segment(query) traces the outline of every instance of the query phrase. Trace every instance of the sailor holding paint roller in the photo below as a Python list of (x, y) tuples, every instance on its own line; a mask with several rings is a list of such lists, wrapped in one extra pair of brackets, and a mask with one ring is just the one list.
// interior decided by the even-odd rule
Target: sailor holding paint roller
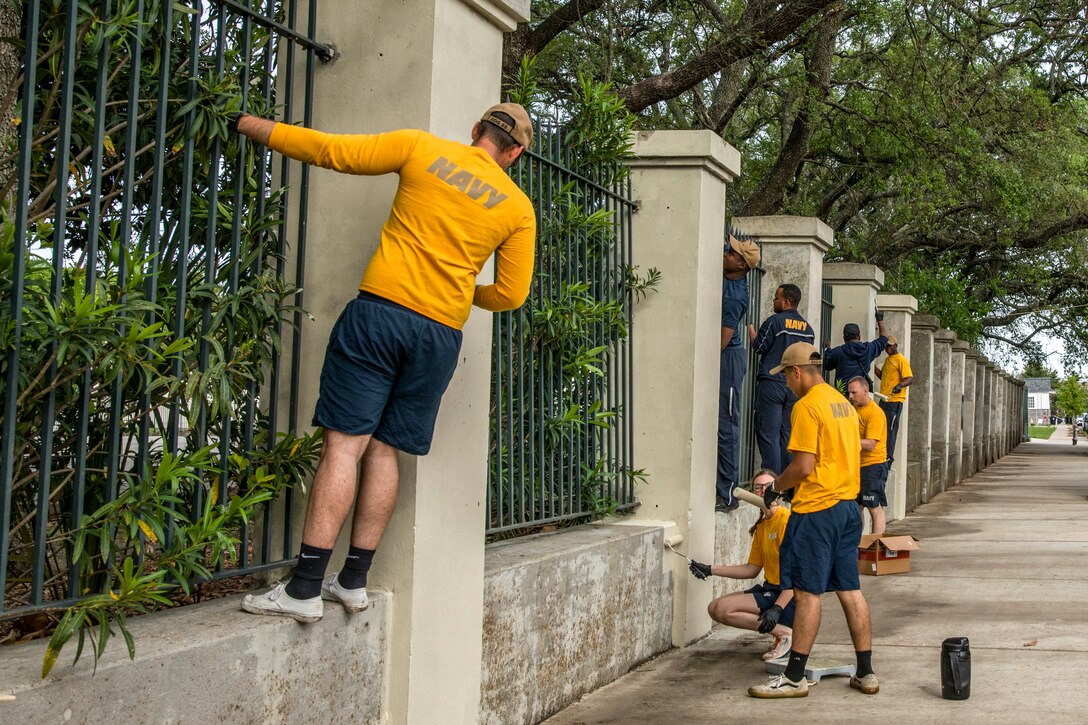
[(822, 355), (813, 345), (799, 342), (788, 347), (774, 373), (783, 372), (788, 386), (799, 399), (793, 408), (789, 449), (793, 457), (789, 467), (764, 491), (764, 502), (769, 505), (784, 490), (796, 488), (784, 541), (780, 551), (781, 585), (795, 589), (796, 605), (792, 650), (784, 673), (772, 677), (767, 684), (749, 687), (748, 695), (759, 698), (788, 698), (808, 696), (805, 668), (821, 621), (821, 594), (834, 591), (845, 613), (857, 659), (857, 669), (849, 684), (867, 695), (879, 692), (879, 682), (872, 668), (870, 610), (861, 589), (857, 564), (857, 548), (862, 532), (861, 512), (855, 501), (859, 492), (861, 441), (858, 415), (846, 399), (822, 379)]
[[(770, 649), (762, 656), (764, 660), (776, 660), (788, 654), (791, 647), (794, 609), (792, 589), (781, 590), (779, 575), (779, 550), (790, 514), (789, 509), (774, 502), (767, 508), (763, 508), (763, 514), (749, 531), (753, 538), (747, 564), (736, 565), (709, 565), (691, 561), (689, 569), (699, 579), (715, 576), (737, 579), (753, 579), (763, 572), (765, 581), (743, 592), (733, 593), (714, 599), (708, 607), (709, 614), (715, 621), (731, 626), (773, 635), (774, 641)], [(766, 488), (771, 485), (776, 475), (773, 471), (760, 470), (753, 479), (752, 487), (757, 497), (762, 497)]]

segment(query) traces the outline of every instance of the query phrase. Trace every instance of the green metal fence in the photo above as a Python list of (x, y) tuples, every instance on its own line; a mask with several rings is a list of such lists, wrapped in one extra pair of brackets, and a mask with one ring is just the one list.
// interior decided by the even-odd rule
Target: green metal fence
[(488, 494), (489, 535), (604, 514), (637, 505), (634, 484), (641, 474), (633, 469), (631, 311), (638, 284), (631, 265), (631, 216), (634, 210), (629, 183), (604, 168), (582, 168), (577, 150), (565, 143), (563, 128), (545, 123), (538, 127), (533, 147), (511, 173), (535, 204), (538, 222), (536, 266), (530, 297), (521, 309), (494, 316)]
[[(307, 173), (227, 132), (227, 113), (243, 109), (293, 122), (310, 120), (313, 64), (332, 57), (333, 49), (314, 40), (317, 1), (215, 2), (37, 0), (23, 4), (22, 65), (9, 92), (19, 100), (18, 147), (7, 160), (15, 172), (4, 180), (0, 272), (0, 620), (37, 608), (66, 606), (84, 595), (109, 592), (122, 555), (142, 561), (152, 546), (168, 546), (182, 531), (170, 522), (196, 519), (211, 504), (268, 484), (268, 477), (299, 479), (312, 442), (279, 433), (297, 423), (298, 340), (292, 354), (280, 356), (279, 335), (299, 315), (306, 237)], [(290, 500), (276, 516), (266, 507), (260, 519), (231, 532), (242, 543), (219, 577), (278, 566), (292, 555)], [(99, 534), (103, 559), (88, 567), (78, 564), (84, 534), (95, 524), (94, 514), (121, 500), (132, 507), (114, 512), (123, 526)], [(177, 460), (192, 468), (154, 516), (134, 492), (154, 489)], [(287, 280), (288, 254), (296, 254), (293, 279)], [(276, 397), (282, 383), (290, 392), (285, 402)]]

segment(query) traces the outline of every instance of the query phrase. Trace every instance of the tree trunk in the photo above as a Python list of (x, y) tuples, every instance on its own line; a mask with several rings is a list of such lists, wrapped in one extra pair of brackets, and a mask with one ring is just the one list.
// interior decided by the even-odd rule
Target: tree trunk
[(777, 209), (781, 198), (790, 182), (798, 172), (807, 152), (813, 131), (811, 119), (816, 106), (827, 96), (836, 36), (845, 14), (841, 8), (826, 16), (821, 22), (808, 65), (809, 90), (793, 122), (790, 133), (775, 163), (742, 207), (739, 216), (759, 216), (773, 214)]

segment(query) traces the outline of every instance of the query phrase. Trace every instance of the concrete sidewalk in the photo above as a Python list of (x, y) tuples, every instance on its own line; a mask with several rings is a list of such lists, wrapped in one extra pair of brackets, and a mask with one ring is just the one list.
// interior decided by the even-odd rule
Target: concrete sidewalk
[[(920, 546), (908, 574), (861, 578), (873, 613), (874, 667), (881, 680), (881, 693), (869, 697), (849, 688), (846, 677), (825, 678), (802, 700), (762, 701), (747, 697), (747, 686), (766, 680), (759, 657), (770, 639), (722, 627), (692, 646), (668, 652), (547, 720), (550, 725), (621, 723), (839, 722), (956, 723), (1020, 723), (1033, 716), (1056, 722), (1088, 722), (1088, 564), (1088, 441), (1076, 446), (1056, 434), (1054, 442), (1025, 443), (1003, 459), (889, 527), (889, 533), (916, 535)], [(940, 695), (940, 642), (951, 636), (968, 636), (972, 653), (972, 689), (969, 701), (946, 701)], [(840, 607), (832, 594), (823, 598), (823, 623), (812, 656), (853, 662), (853, 651)]]

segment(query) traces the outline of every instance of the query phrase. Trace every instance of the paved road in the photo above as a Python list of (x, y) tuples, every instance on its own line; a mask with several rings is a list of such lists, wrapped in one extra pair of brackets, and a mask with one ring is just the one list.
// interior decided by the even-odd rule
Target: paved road
[[(863, 579), (863, 589), (873, 609), (874, 667), (881, 678), (881, 693), (869, 697), (850, 689), (845, 678), (825, 678), (802, 700), (762, 701), (746, 697), (746, 687), (765, 679), (758, 656), (766, 647), (767, 638), (722, 627), (695, 645), (661, 655), (546, 721), (551, 725), (590, 724), (780, 722), (1021, 723), (1030, 718), (1049, 723), (1088, 722), (1088, 512), (1088, 439), (1075, 446), (1059, 427), (1051, 442), (1037, 441), (1021, 445), (1012, 454), (889, 527), (889, 533), (908, 533), (918, 537), (921, 549), (912, 558), (912, 573)], [(943, 638), (966, 635), (972, 644), (972, 693), (968, 701), (947, 701), (940, 697), (939, 654)], [(813, 655), (853, 661), (853, 653), (841, 611), (833, 595), (823, 598), (824, 620)]]

